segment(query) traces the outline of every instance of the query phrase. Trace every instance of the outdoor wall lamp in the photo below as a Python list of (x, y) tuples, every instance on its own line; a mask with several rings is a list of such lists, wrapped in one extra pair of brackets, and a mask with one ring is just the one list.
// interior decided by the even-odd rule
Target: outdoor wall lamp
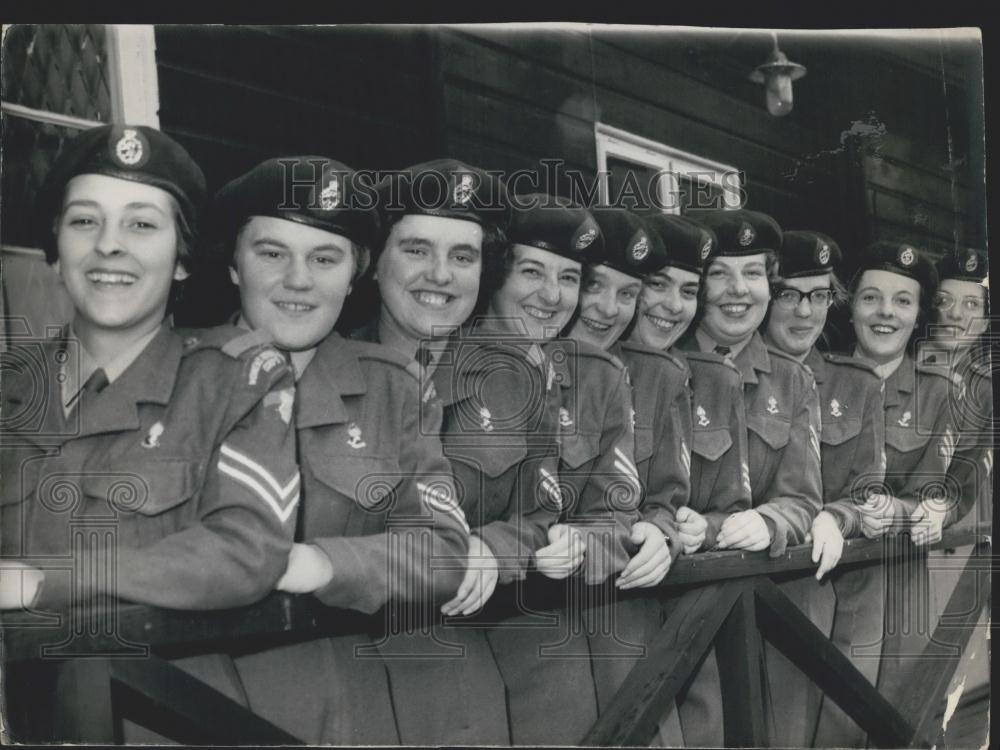
[(766, 105), (769, 113), (774, 116), (784, 116), (792, 110), (793, 104), (793, 91), (792, 82), (804, 76), (807, 71), (803, 65), (789, 61), (787, 57), (778, 47), (776, 34), (773, 34), (773, 50), (767, 61), (756, 68), (750, 75), (750, 80), (765, 85)]

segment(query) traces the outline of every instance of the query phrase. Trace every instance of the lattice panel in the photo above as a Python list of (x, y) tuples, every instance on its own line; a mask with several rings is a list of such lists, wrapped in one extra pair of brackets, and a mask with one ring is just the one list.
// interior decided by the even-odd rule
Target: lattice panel
[(26, 25), (17, 25), (9, 31), (4, 41), (2, 73), (2, 97), (6, 101), (48, 111), (101, 121), (109, 121), (111, 114), (111, 104), (106, 46), (106, 33), (104, 25)]
[(0, 243), (11, 245), (33, 246), (29, 223), (36, 193), (55, 158), (67, 140), (78, 134), (79, 130), (5, 116), (2, 122), (2, 187), (0, 191)]

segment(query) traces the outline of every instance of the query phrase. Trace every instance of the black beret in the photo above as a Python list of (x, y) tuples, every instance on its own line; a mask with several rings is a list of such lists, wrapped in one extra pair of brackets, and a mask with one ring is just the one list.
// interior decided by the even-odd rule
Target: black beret
[(716, 235), (718, 242), (709, 257), (726, 256), (743, 256), (757, 254), (770, 250), (779, 251), (782, 243), (782, 230), (776, 221), (768, 215), (760, 212), (744, 209), (736, 210), (715, 210), (698, 214), (695, 218), (710, 228)]
[[(379, 209), (384, 219), (409, 214), (421, 214), (466, 220), (485, 226), (505, 227), (509, 215), (504, 184), (499, 177), (453, 159), (440, 159), (415, 165), (391, 174), (378, 184)], [(386, 229), (392, 221), (385, 221)]]
[(985, 253), (975, 248), (967, 248), (960, 251), (946, 253), (937, 266), (937, 270), (940, 280), (951, 279), (974, 282), (981, 284), (988, 278), (988, 259)]
[(779, 271), (782, 278), (791, 278), (820, 275), (834, 270), (842, 261), (842, 254), (838, 244), (830, 237), (822, 233), (810, 231), (785, 231), (783, 235), (782, 245), (779, 254)]
[(603, 238), (603, 250), (590, 262), (603, 264), (629, 275), (640, 279), (647, 275), (663, 268), (667, 263), (667, 254), (662, 242), (640, 217), (623, 208), (595, 208), (590, 211), (598, 225)]
[(879, 241), (870, 246), (865, 253), (857, 272), (859, 274), (867, 270), (882, 270), (911, 278), (918, 281), (926, 295), (935, 292), (938, 285), (938, 273), (926, 253), (910, 244), (891, 241)]
[(247, 218), (254, 216), (274, 217), (300, 223), (343, 236), (365, 247), (372, 247), (378, 238), (379, 223), (375, 206), (376, 198), (373, 188), (361, 180), (357, 172), (343, 163), (321, 156), (297, 156), (269, 159), (228, 183), (215, 194), (208, 217), (208, 233), (212, 239), (225, 241), (226, 253), (232, 253), (232, 238)]
[(677, 267), (700, 275), (707, 260), (718, 242), (715, 233), (706, 226), (687, 217), (676, 215), (658, 213), (642, 217), (649, 228), (663, 242), (668, 259), (666, 265)]
[(590, 212), (568, 200), (543, 194), (528, 194), (514, 197), (510, 222), (507, 231), (507, 237), (511, 245), (518, 244), (539, 248), (582, 263), (590, 263), (602, 253), (604, 243), (600, 228)]
[(98, 174), (148, 184), (165, 190), (177, 200), (185, 222), (194, 230), (206, 196), (205, 178), (200, 168), (181, 145), (159, 130), (146, 126), (108, 124), (88, 129), (66, 143), (53, 164), (37, 196), (35, 206), (35, 230), (39, 241), (49, 254), (56, 252), (51, 240), (51, 219), (59, 212), (66, 184), (74, 177), (84, 174)]

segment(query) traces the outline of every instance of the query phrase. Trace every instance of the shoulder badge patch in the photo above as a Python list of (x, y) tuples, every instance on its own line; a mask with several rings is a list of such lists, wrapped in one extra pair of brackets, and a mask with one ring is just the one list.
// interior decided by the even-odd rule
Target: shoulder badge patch
[(257, 354), (253, 360), (250, 368), (248, 382), (251, 386), (256, 385), (259, 379), (259, 374), (262, 369), (266, 372), (270, 372), (274, 367), (285, 362), (284, 357), (275, 349), (268, 349)]

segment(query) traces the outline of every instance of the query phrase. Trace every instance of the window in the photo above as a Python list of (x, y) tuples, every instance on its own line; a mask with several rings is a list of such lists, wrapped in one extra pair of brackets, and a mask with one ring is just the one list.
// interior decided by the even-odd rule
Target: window
[(158, 97), (153, 26), (22, 24), (7, 29), (3, 39), (2, 91), (0, 98), (3, 156), (0, 210), (0, 248), (3, 258), (3, 274), (0, 292), (0, 350), (6, 350), (13, 336), (40, 336), (70, 320), (72, 306), (53, 269), (45, 263), (43, 251), (35, 247), (32, 225), (33, 208), (38, 188), (64, 144), (81, 130), (114, 121), (158, 126)]
[(613, 204), (642, 211), (649, 210), (671, 213), (686, 213), (692, 209), (721, 208), (739, 208), (742, 204), (740, 175), (735, 167), (705, 159), (601, 123), (595, 123), (600, 198), (603, 205)]
[(2, 231), (1, 241), (5, 252), (30, 252), (31, 234), (29, 221), (36, 191), (65, 142), (81, 130), (113, 121), (158, 126), (158, 92), (156, 83), (155, 48), (152, 26), (24, 24), (11, 27), (3, 39), (2, 95), (0, 101), (3, 117)]

